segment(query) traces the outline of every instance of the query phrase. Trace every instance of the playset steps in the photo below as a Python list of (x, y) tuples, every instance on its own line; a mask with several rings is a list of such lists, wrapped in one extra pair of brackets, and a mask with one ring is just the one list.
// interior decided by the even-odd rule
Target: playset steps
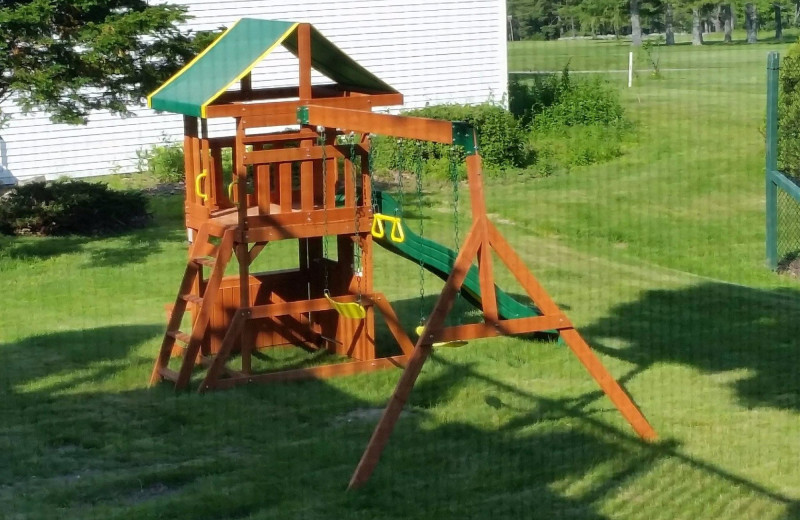
[(205, 266), (211, 268), (213, 268), (216, 262), (213, 258), (205, 257), (197, 257), (192, 259), (192, 261), (200, 265)]
[(180, 295), (180, 298), (189, 303), (197, 305), (202, 305), (204, 299), (196, 295), (189, 293), (190, 294), (186, 294)]
[(165, 367), (161, 367), (157, 370), (161, 378), (174, 382), (177, 382), (179, 375), (176, 371), (169, 369)]
[(191, 341), (191, 335), (186, 333), (179, 330), (169, 330), (166, 334), (171, 337), (183, 343), (188, 345)]
[[(150, 380), (151, 385), (165, 379), (174, 382), (176, 390), (184, 389), (188, 384), (199, 356), (212, 311), (228, 261), (232, 258), (234, 243), (234, 228), (219, 229), (215, 226), (202, 226), (193, 244), (182, 282), (175, 301)], [(189, 304), (193, 304), (192, 323), (189, 333), (179, 330)], [(173, 354), (182, 356), (181, 366), (177, 372), (166, 367)], [(211, 268), (207, 281), (203, 279), (203, 267)], [(217, 246), (210, 242), (211, 237), (222, 238)]]

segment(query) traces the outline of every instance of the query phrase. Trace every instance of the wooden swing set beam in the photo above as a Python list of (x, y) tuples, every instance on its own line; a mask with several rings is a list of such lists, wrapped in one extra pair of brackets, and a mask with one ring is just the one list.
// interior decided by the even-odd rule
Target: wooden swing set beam
[(316, 104), (308, 104), (307, 109), (307, 124), (317, 125), (336, 128), (361, 133), (370, 133), (402, 138), (428, 141), (445, 144), (453, 144), (453, 122), (426, 118), (374, 113), (367, 111)]

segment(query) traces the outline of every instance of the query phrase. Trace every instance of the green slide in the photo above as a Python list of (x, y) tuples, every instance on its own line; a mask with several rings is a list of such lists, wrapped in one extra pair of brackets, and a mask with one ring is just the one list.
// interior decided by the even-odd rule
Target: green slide
[[(384, 238), (375, 238), (374, 241), (389, 251), (423, 266), (427, 270), (444, 280), (448, 278), (452, 266), (457, 256), (456, 252), (438, 243), (422, 237), (412, 232), (407, 226), (402, 226), (405, 237), (404, 242), (393, 242), (390, 238), (391, 224), (387, 224)], [(497, 302), (498, 312), (501, 319), (510, 319), (536, 316), (540, 314), (536, 308), (519, 302), (500, 289), (495, 287)], [(466, 277), (461, 290), (462, 297), (478, 308), (481, 308), (481, 299), (478, 268), (473, 265), (470, 269)], [(397, 201), (385, 192), (376, 192), (376, 197), (379, 210), (384, 215), (394, 216), (399, 209)]]

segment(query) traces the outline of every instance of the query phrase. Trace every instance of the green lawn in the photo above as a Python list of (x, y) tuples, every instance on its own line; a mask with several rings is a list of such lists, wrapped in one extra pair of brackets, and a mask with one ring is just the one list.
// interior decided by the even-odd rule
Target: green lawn
[[(463, 349), (440, 351), (424, 370), (373, 479), (359, 492), (344, 493), (346, 483), (400, 372), (392, 371), (330, 380), (244, 388), (201, 396), (145, 387), (164, 322), (163, 304), (174, 298), (186, 255), (179, 197), (154, 198), (155, 227), (111, 239), (0, 238), (0, 277), (3, 289), (0, 342), (0, 518), (167, 518), (306, 519), (357, 518), (728, 519), (788, 520), (800, 517), (800, 353), (800, 294), (796, 281), (776, 276), (763, 267), (763, 125), (766, 52), (786, 45), (677, 47), (663, 51), (662, 66), (666, 69), (661, 80), (640, 73), (632, 90), (616, 75), (635, 134), (619, 160), (544, 179), (491, 180), (486, 199), (494, 220), (632, 395), (662, 437), (660, 444), (641, 444), (571, 355), (560, 344), (508, 338), (478, 341)], [(568, 58), (576, 70), (608, 69), (630, 48), (617, 42), (568, 41), (513, 44), (509, 69), (559, 70)], [(410, 327), (418, 319), (417, 266), (379, 250), (376, 282), (393, 300)], [(447, 187), (426, 185), (425, 234), (451, 245), (454, 235)], [(271, 245), (270, 265), (284, 264), (290, 249)], [(428, 304), (441, 284), (428, 275), (425, 288)], [(503, 287), (518, 294), (510, 273), (500, 272)], [(466, 221), (468, 199), (463, 188), (460, 208)]]

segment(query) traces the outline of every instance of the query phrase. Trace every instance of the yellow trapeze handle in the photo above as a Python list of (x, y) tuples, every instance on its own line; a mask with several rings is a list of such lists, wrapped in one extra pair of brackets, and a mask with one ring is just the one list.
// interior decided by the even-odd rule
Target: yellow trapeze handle
[(234, 185), (236, 185), (238, 181), (235, 179), (231, 181), (231, 182), (228, 186), (227, 191), (228, 195), (228, 199), (232, 201), (233, 197), (233, 189)]
[[(464, 346), (468, 344), (468, 342), (463, 340), (454, 340), (456, 341), (440, 342), (436, 342), (431, 345), (434, 347), (439, 347), (456, 348)], [(420, 325), (415, 329), (416, 335), (420, 336), (424, 330), (424, 326)]]
[(202, 180), (207, 177), (207, 173), (204, 169), (201, 174), (196, 177), (195, 182), (195, 191), (198, 196), (205, 202), (208, 198), (208, 194), (203, 192), (201, 188)]
[(371, 233), (376, 238), (383, 238), (385, 235), (385, 228), (383, 223), (387, 222), (392, 224), (390, 236), (391, 241), (399, 243), (404, 242), (405, 236), (402, 225), (401, 218), (399, 217), (392, 216), (376, 213), (373, 217), (373, 223)]
[(371, 231), (372, 236), (376, 238), (383, 238), (385, 235), (385, 230), (382, 219), (379, 218), (380, 214), (375, 214), (373, 220)]
[(334, 309), (343, 317), (354, 319), (364, 319), (366, 316), (366, 311), (364, 307), (358, 303), (343, 303), (337, 302), (326, 292), (324, 295)]

